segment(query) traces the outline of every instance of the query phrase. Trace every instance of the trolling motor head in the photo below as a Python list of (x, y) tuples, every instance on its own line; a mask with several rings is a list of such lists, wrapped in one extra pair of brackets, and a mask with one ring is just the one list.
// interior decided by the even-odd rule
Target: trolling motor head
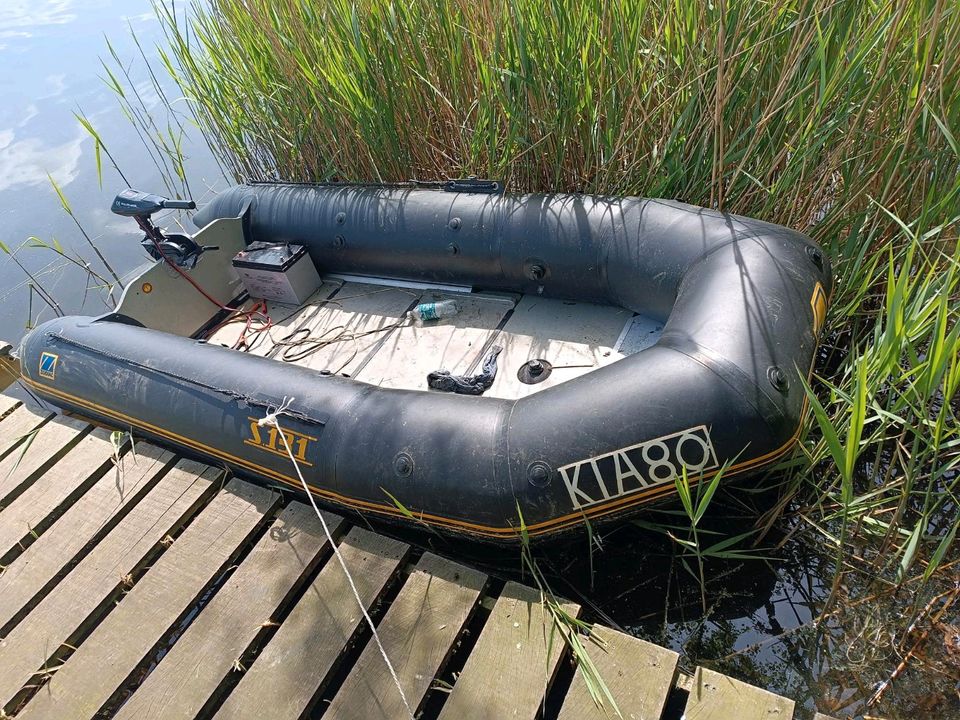
[(126, 189), (116, 196), (111, 207), (111, 212), (123, 216), (138, 218), (139, 217), (148, 218), (154, 213), (164, 209), (182, 209), (191, 210), (196, 208), (196, 202), (172, 200), (132, 189)]
[(118, 194), (112, 203), (111, 210), (114, 214), (134, 218), (145, 234), (145, 238), (140, 242), (148, 254), (156, 260), (165, 260), (181, 267), (194, 268), (202, 252), (219, 249), (214, 246), (199, 246), (189, 235), (177, 234), (165, 235), (162, 230), (156, 227), (150, 219), (155, 212), (166, 209), (178, 209), (191, 210), (196, 208), (194, 201), (174, 200), (132, 189), (126, 189)]

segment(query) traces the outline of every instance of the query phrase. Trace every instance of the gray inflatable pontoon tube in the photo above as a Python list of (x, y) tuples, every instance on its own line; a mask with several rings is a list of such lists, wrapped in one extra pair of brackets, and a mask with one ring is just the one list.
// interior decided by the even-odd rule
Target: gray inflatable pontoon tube
[(24, 381), (39, 395), (68, 410), (109, 425), (134, 431), (176, 451), (229, 467), (240, 476), (296, 488), (301, 484), (273, 429), (255, 422), (289, 395), (296, 398), (280, 419), (312, 493), (329, 508), (499, 542), (520, 542), (522, 524), (530, 538), (559, 537), (593, 523), (621, 519), (676, 492), (675, 479), (685, 471), (691, 482), (706, 480), (725, 467), (725, 477), (759, 470), (785, 456), (797, 439), (806, 401), (801, 378), (810, 372), (832, 285), (830, 266), (822, 251), (804, 234), (773, 224), (665, 200), (556, 194), (513, 195), (403, 186), (261, 184), (239, 185), (215, 197), (194, 219), (200, 228), (219, 218), (244, 216), (246, 240), (305, 244), (319, 270), (533, 294), (620, 306), (666, 322), (656, 345), (572, 380), (517, 400), (382, 388), (122, 322), (123, 318), (59, 318), (37, 328), (24, 339), (20, 352)]

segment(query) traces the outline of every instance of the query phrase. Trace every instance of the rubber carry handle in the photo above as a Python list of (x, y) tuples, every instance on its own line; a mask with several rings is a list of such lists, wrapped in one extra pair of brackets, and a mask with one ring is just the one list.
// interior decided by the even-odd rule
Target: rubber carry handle
[(191, 210), (196, 209), (196, 203), (192, 201), (163, 200), (163, 209), (176, 209)]

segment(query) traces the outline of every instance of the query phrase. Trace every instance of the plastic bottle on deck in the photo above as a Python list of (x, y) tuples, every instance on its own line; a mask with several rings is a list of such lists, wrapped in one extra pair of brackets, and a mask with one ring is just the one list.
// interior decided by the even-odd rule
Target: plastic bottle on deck
[(443, 301), (423, 303), (417, 305), (410, 313), (415, 319), (423, 321), (435, 320), (443, 318), (455, 316), (460, 312), (460, 308), (456, 301), (451, 299), (441, 300)]

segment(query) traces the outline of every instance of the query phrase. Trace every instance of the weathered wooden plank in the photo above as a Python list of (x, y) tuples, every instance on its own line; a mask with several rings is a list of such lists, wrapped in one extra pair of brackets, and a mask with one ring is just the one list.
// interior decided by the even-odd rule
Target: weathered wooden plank
[[(679, 657), (677, 653), (602, 626), (594, 626), (594, 633), (605, 645), (588, 643), (587, 650), (599, 674), (613, 697), (624, 720), (640, 720), (660, 718), (672, 687)], [(578, 670), (563, 702), (558, 720), (584, 720), (614, 718), (617, 714), (610, 706), (598, 707), (591, 697), (582, 673)]]
[[(498, 718), (536, 718), (552, 681), (565, 645), (561, 632), (555, 627), (550, 610), (542, 604), (539, 591), (508, 581), (496, 603), (440, 715), (441, 720), (464, 720)], [(579, 605), (563, 602), (562, 609), (571, 616), (579, 615)]]
[(454, 298), (461, 310), (456, 316), (422, 323), (410, 323), (392, 332), (370, 360), (354, 377), (374, 385), (394, 388), (427, 389), (426, 378), (431, 371), (445, 369), (456, 375), (466, 373), (478, 352), (496, 333), (496, 327), (506, 313), (517, 303), (513, 297), (475, 294), (441, 294), (427, 293), (420, 301), (425, 302)]
[(403, 320), (406, 309), (421, 295), (420, 291), (383, 286), (349, 282), (345, 284), (332, 299), (318, 306), (306, 324), (312, 337), (330, 340), (352, 335), (355, 340), (341, 340), (326, 345), (297, 363), (318, 370), (327, 370), (331, 372), (353, 374), (385, 340), (391, 328)]
[(739, 720), (789, 720), (793, 717), (794, 707), (793, 701), (708, 669), (698, 667), (695, 673), (685, 709), (685, 720), (728, 720), (733, 717)]
[[(0, 424), (0, 503), (14, 496), (43, 470), (49, 467), (90, 428), (88, 424), (75, 419), (61, 418), (48, 422), (49, 418), (43, 412), (20, 406)], [(29, 446), (24, 445), (29, 440)]]
[[(504, 348), (498, 360), (499, 370), (495, 382), (484, 395), (511, 399), (525, 396), (569, 380), (622, 358), (622, 354), (614, 350), (614, 346), (626, 323), (631, 320), (633, 313), (622, 308), (584, 303), (574, 303), (528, 295), (522, 298), (494, 342)], [(530, 359), (545, 359), (557, 367), (546, 381), (532, 385), (521, 383), (517, 375), (521, 366)], [(478, 352), (476, 363), (481, 360)]]
[[(416, 713), (435, 677), (450, 653), (462, 629), (475, 609), (487, 579), (486, 575), (426, 552), (378, 627), (378, 633), (411, 707)], [(374, 720), (379, 717), (388, 720), (407, 716), (404, 705), (379, 649), (371, 639), (327, 711), (328, 716), (340, 719)]]
[(20, 443), (29, 437), (32, 432), (46, 423), (54, 416), (51, 412), (35, 407), (21, 404), (0, 421), (0, 458), (7, 456)]
[[(17, 718), (90, 718), (100, 709), (187, 608), (193, 605), (211, 581), (219, 575), (243, 543), (260, 527), (279, 500), (278, 494), (234, 479), (219, 493), (58, 671), (30, 702)], [(246, 581), (252, 590), (258, 589), (258, 579), (247, 577)], [(209, 610), (209, 606), (198, 616), (198, 621)], [(185, 636), (173, 647), (179, 648)], [(222, 658), (229, 664), (232, 656)]]
[(4, 418), (20, 405), (20, 401), (15, 398), (4, 394), (0, 394), (0, 421)]
[[(117, 450), (111, 441), (110, 432), (104, 429), (97, 429), (86, 435), (49, 469), (44, 472), (6, 507), (0, 507), (0, 563), (7, 565), (12, 558), (12, 553), (26, 536), (36, 536), (45, 529), (45, 522), (48, 516), (81, 493), (109, 469), (114, 468), (114, 457)], [(53, 421), (42, 428), (40, 433), (58, 426), (59, 422)]]
[[(294, 503), (287, 508), (169, 652), (116, 715), (117, 720), (136, 720), (181, 718), (189, 720), (198, 714), (247, 648), (279, 609), (284, 600), (305, 574), (312, 572), (321, 559), (321, 552), (329, 545), (320, 522), (310, 505)], [(327, 515), (331, 532), (336, 532), (343, 521), (339, 518)]]
[(110, 521), (137, 501), (159, 476), (169, 468), (174, 458), (170, 452), (139, 442), (135, 451), (122, 456), (119, 476), (114, 472), (107, 472), (85, 493), (44, 533), (7, 567), (0, 576), (0, 628), (4, 628), (34, 597), (43, 590)]
[(817, 712), (819, 713), (815, 713), (813, 720), (838, 720), (832, 716), (829, 716), (825, 714)]
[[(344, 648), (364, 621), (340, 564), (335, 557), (331, 557), (270, 641), (223, 704), (216, 716), (218, 720), (246, 718), (299, 718), (310, 706), (312, 700), (325, 686)], [(369, 608), (381, 595), (409, 551), (406, 544), (354, 527), (338, 546), (365, 606)]]
[(170, 472), (0, 643), (0, 706), (5, 706), (57, 652), (61, 645), (87, 622), (87, 618), (113, 596), (122, 585), (126, 577), (136, 570), (163, 538), (185, 521), (213, 488), (213, 480), (219, 476), (219, 470), (186, 461)]

